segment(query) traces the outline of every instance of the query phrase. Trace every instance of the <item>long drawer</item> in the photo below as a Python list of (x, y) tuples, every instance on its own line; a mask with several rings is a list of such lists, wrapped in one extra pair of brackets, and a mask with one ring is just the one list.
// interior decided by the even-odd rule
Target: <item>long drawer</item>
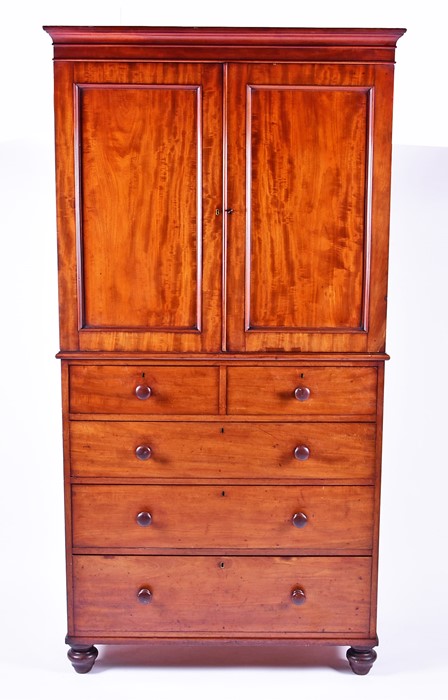
[(71, 421), (70, 429), (71, 474), (77, 477), (123, 477), (137, 479), (150, 477), (161, 479), (183, 478), (205, 479), (209, 478), (328, 479), (370, 479), (374, 477), (375, 461), (375, 426), (368, 423), (251, 423), (190, 423)]
[(264, 635), (277, 632), (299, 635), (308, 633), (331, 634), (367, 634), (369, 626), (371, 562), (369, 557), (288, 557), (144, 556), (75, 556), (73, 560), (75, 628), (77, 634), (104, 634), (111, 635), (183, 632), (212, 632), (218, 635), (233, 632)]
[(205, 414), (214, 414), (218, 412), (219, 378), (218, 368), (214, 367), (139, 366), (75, 365), (70, 368), (70, 412), (75, 413), (96, 413), (157, 415), (170, 414), (188, 415)]
[(374, 418), (376, 411), (377, 370), (373, 367), (307, 367), (303, 368), (270, 366), (271, 367), (232, 367), (228, 369), (227, 401), (229, 414), (284, 415), (304, 416), (315, 415), (359, 415)]
[(280, 548), (294, 552), (306, 549), (340, 550), (349, 549), (371, 550), (372, 544), (374, 489), (368, 486), (228, 486), (140, 486), (74, 485), (72, 489), (73, 515), (73, 547), (132, 548), (226, 548), (230, 549), (259, 548), (265, 549)]

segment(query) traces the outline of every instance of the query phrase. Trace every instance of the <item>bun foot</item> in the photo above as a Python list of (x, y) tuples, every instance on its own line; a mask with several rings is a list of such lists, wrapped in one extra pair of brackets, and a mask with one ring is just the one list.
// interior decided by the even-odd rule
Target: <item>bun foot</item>
[(92, 668), (98, 655), (98, 651), (95, 646), (86, 646), (72, 645), (67, 654), (67, 655), (77, 673), (84, 674), (89, 672)]
[(364, 675), (368, 674), (377, 657), (377, 654), (373, 648), (367, 647), (350, 647), (346, 654), (348, 660), (352, 671), (358, 675)]

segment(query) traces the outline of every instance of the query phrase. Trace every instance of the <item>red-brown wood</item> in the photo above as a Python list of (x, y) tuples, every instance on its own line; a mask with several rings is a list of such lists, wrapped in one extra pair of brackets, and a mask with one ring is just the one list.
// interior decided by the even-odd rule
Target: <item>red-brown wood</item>
[[(346, 367), (330, 368), (285, 368), (277, 366), (273, 367), (257, 368), (241, 367), (231, 367), (228, 371), (228, 412), (239, 415), (248, 414), (276, 414), (300, 416), (305, 415), (325, 415), (337, 413), (342, 415), (363, 414), (367, 417), (374, 417), (376, 412), (376, 396), (377, 374), (375, 369)], [(300, 400), (296, 395), (297, 388), (310, 390), (306, 400)]]
[[(134, 479), (151, 478), (168, 482), (174, 478), (188, 478), (198, 480), (220, 478), (249, 480), (257, 478), (281, 481), (285, 479), (345, 479), (355, 484), (359, 479), (374, 479), (375, 455), (375, 425), (368, 423), (322, 423), (229, 423), (147, 422), (70, 421), (71, 471), (73, 477), (109, 477)], [(306, 460), (297, 460), (296, 449), (304, 443), (310, 453)], [(149, 448), (150, 454), (144, 460), (136, 454), (137, 448), (145, 456)]]
[[(224, 633), (243, 632), (256, 638), (274, 632), (295, 636), (319, 632), (321, 637), (341, 633), (366, 636), (368, 629), (369, 607), (370, 561), (367, 557), (340, 558), (336, 557), (226, 557), (206, 556), (170, 557), (119, 557), (75, 556), (74, 560), (76, 573), (75, 603), (77, 624), (76, 634), (115, 635), (132, 634), (136, 636), (165, 632), (190, 633), (207, 632)], [(291, 599), (292, 590), (299, 587), (306, 591), (306, 602), (298, 607)], [(137, 593), (143, 588), (151, 589), (151, 604), (141, 606)]]
[[(384, 261), (387, 257), (389, 192), (390, 137), (391, 119), (390, 108), (377, 110), (377, 102), (391, 104), (391, 67), (323, 65), (231, 65), (229, 75), (228, 200), (235, 211), (229, 224), (228, 271), (228, 348), (235, 351), (350, 351), (359, 352), (384, 350), (384, 298), (387, 293)], [(247, 123), (245, 131), (240, 126), (245, 119)]]
[[(202, 169), (200, 161), (202, 141), (202, 88), (197, 85), (179, 84), (179, 70), (174, 76), (165, 75), (166, 85), (98, 84), (78, 85), (78, 114), (82, 160), (81, 180), (82, 192), (83, 313), (82, 326), (91, 328), (142, 329), (164, 331), (201, 330), (201, 309)], [(181, 137), (185, 131), (192, 135), (188, 140)], [(164, 186), (171, 179), (170, 191)]]
[[(215, 215), (215, 207), (222, 195), (222, 71), (219, 65), (123, 64), (82, 63), (57, 67), (57, 77), (62, 71), (57, 126), (62, 146), (58, 148), (57, 171), (63, 196), (59, 205), (61, 230), (69, 215), (71, 228), (60, 239), (67, 242), (60, 260), (61, 345), (64, 349), (156, 351), (219, 351), (221, 343), (221, 295), (219, 281), (221, 266), (221, 221)], [(67, 91), (65, 74), (69, 71), (75, 87)], [(65, 320), (67, 306), (72, 316)]]
[(352, 671), (367, 674), (375, 658), (380, 485), (389, 211), (393, 70), (396, 43), (404, 29), (370, 29), (45, 27), (54, 40), (57, 204), (64, 445), (69, 657), (78, 673), (88, 673), (97, 657), (96, 643), (298, 644), (346, 644)]
[(328, 29), (308, 28), (210, 28), (196, 27), (192, 28), (176, 27), (64, 27), (46, 26), (46, 30), (51, 36), (55, 45), (54, 55), (57, 60), (119, 59), (124, 60), (198, 60), (237, 61), (254, 60), (327, 61), (351, 62), (356, 61), (393, 62), (396, 43), (405, 30), (401, 29), (341, 28)]
[[(254, 486), (168, 486), (74, 485), (72, 489), (73, 527), (73, 546), (79, 548), (95, 547), (118, 553), (120, 548), (146, 548), (154, 552), (157, 548), (190, 549), (277, 549), (297, 553), (303, 550), (320, 550), (342, 552), (346, 549), (371, 551), (374, 489), (367, 486)], [(296, 529), (292, 518), (299, 512), (305, 513), (307, 520), (306, 527)]]
[[(194, 414), (218, 412), (218, 369), (214, 367), (181, 368), (175, 367), (118, 367), (113, 366), (75, 366), (70, 368), (70, 410), (74, 413), (93, 413), (103, 411), (114, 413), (139, 413), (152, 415), (163, 414)], [(136, 390), (144, 379), (145, 386), (151, 389), (151, 393), (146, 400), (141, 400), (136, 394)]]

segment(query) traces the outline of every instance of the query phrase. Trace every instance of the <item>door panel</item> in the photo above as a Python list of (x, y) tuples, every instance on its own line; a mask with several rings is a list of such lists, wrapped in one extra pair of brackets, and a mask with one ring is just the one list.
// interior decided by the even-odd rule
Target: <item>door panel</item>
[(77, 284), (79, 349), (149, 351), (217, 351), (221, 346), (221, 220), (214, 213), (222, 198), (222, 69), (220, 65), (180, 64), (104, 64), (84, 63), (75, 66), (73, 99), (75, 158), (74, 196), (76, 215), (77, 243), (67, 267), (67, 277), (73, 285), (70, 269), (77, 268)]
[(155, 85), (143, 86), (116, 85), (81, 86), (78, 93), (82, 156), (81, 179), (83, 198), (82, 214), (84, 318), (82, 326), (90, 328), (121, 328), (171, 331), (199, 330), (201, 325), (198, 273), (201, 267), (201, 200), (198, 196), (201, 181), (200, 140), (200, 114), (202, 94), (199, 86)]
[[(371, 287), (386, 289), (384, 270), (372, 267), (372, 207), (380, 208), (381, 198), (372, 199), (372, 183), (384, 187), (382, 164), (389, 153), (379, 136), (384, 125), (374, 123), (375, 69), (367, 66), (231, 65), (229, 69), (229, 139), (228, 202), (234, 212), (228, 223), (228, 348), (232, 350), (363, 351), (370, 349), (368, 336), (370, 319), (378, 313), (370, 303)], [(388, 230), (378, 224), (374, 245), (381, 246)], [(376, 350), (383, 340), (375, 338)]]

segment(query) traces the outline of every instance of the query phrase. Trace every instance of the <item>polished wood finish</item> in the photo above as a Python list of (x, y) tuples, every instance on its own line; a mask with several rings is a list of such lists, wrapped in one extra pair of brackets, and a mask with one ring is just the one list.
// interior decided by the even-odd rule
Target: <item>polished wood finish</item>
[[(229, 368), (227, 391), (229, 412), (236, 415), (251, 414), (278, 414), (295, 416), (338, 413), (347, 415), (360, 414), (374, 418), (376, 411), (376, 394), (377, 374), (374, 368), (339, 367), (335, 368), (286, 368), (277, 366), (264, 368), (234, 367)], [(297, 388), (310, 390), (305, 400), (297, 400), (296, 392)]]
[[(363, 285), (363, 261), (366, 256), (365, 212), (368, 130), (369, 126), (370, 88), (303, 86), (303, 77), (292, 77), (298, 69), (294, 66), (283, 69), (273, 85), (250, 85), (247, 89), (247, 134), (251, 182), (246, 182), (249, 224), (248, 236), (246, 292), (247, 296), (246, 330), (314, 329), (319, 330), (364, 330)], [(300, 127), (305, 120), (308, 125), (306, 131)], [(249, 77), (243, 77), (244, 83), (253, 82)], [(291, 229), (295, 232), (293, 241), (290, 234)]]
[(303, 605), (306, 601), (306, 595), (302, 588), (296, 588), (291, 592), (291, 596), (292, 602), (296, 605)]
[[(221, 478), (250, 480), (255, 478), (274, 479), (322, 479), (333, 480), (344, 479), (352, 483), (375, 478), (375, 426), (368, 423), (234, 423), (149, 422), (71, 421), (70, 428), (71, 474), (76, 478), (95, 477), (109, 477), (135, 479), (149, 478), (168, 481), (174, 478), (207, 479)], [(304, 461), (296, 459), (297, 444), (306, 445), (310, 456)], [(136, 455), (136, 449), (146, 453), (150, 449), (150, 458), (143, 460)], [(248, 442), (251, 446), (250, 460), (247, 449)]]
[(159, 59), (184, 61), (189, 60), (244, 61), (276, 60), (330, 62), (393, 62), (396, 43), (405, 30), (401, 29), (345, 28), (330, 29), (304, 28), (242, 28), (226, 27), (222, 28), (186, 27), (69, 27), (47, 26), (46, 29), (54, 41), (55, 60), (155, 60)]
[[(94, 62), (70, 66), (71, 91), (67, 91), (67, 72), (58, 66), (56, 70), (56, 101), (65, 103), (56, 112), (56, 130), (59, 154), (74, 166), (58, 174), (62, 194), (59, 204), (61, 226), (68, 223), (59, 260), (61, 307), (71, 306), (70, 315), (65, 318), (61, 312), (61, 347), (70, 349), (116, 351), (220, 351), (221, 291), (216, 279), (216, 269), (221, 267), (221, 222), (214, 212), (222, 191), (222, 82), (220, 66), (204, 64), (106, 64)], [(191, 132), (191, 138), (184, 139), (185, 129)]]
[[(154, 415), (161, 414), (198, 414), (218, 412), (218, 369), (211, 367), (181, 368), (175, 367), (151, 367), (81, 366), (72, 366), (70, 372), (70, 409), (72, 413), (94, 413), (98, 412), (144, 414)], [(152, 390), (149, 396), (146, 390), (143, 397), (137, 396), (136, 390), (143, 378), (146, 386)], [(144, 398), (148, 400), (138, 400)]]
[(73, 645), (67, 653), (67, 655), (77, 673), (82, 674), (88, 673), (92, 668), (98, 655), (98, 651), (95, 646)]
[[(163, 548), (281, 549), (291, 551), (316, 549), (335, 550), (371, 550), (372, 544), (373, 488), (364, 486), (297, 486), (229, 486), (224, 489), (219, 486), (162, 486), (74, 485), (72, 489), (73, 527), (73, 546), (79, 548), (93, 547), (114, 550), (121, 548), (146, 548), (152, 550)], [(306, 514), (307, 526), (298, 532), (291, 519), (299, 510)], [(149, 527), (137, 527), (136, 518), (138, 523)]]
[[(387, 176), (390, 159), (390, 113), (386, 108), (373, 118), (373, 97), (389, 106), (392, 96), (391, 66), (360, 65), (351, 66), (312, 64), (306, 65), (277, 64), (268, 66), (259, 64), (231, 65), (229, 71), (229, 199), (235, 211), (229, 224), (228, 249), (228, 349), (239, 351), (382, 351), (384, 347), (384, 324), (388, 238), (388, 222), (384, 215), (389, 205)], [(246, 130), (240, 129), (246, 119)]]
[(346, 656), (354, 673), (367, 674), (376, 656), (376, 612), (387, 280), (393, 69), (396, 43), (404, 29), (372, 29), (46, 27), (54, 42), (57, 201), (60, 308), (60, 353), (62, 361), (69, 657), (78, 673), (88, 672), (98, 656), (94, 643), (338, 644), (351, 646)]
[(310, 455), (310, 449), (305, 445), (298, 445), (294, 450), (294, 457), (299, 461), (305, 461), (309, 459)]
[[(257, 638), (280, 632), (291, 637), (317, 633), (322, 637), (348, 632), (355, 636), (367, 632), (369, 617), (370, 561), (368, 557), (351, 557), (343, 559), (344, 577), (340, 575), (342, 561), (337, 557), (264, 557), (190, 556), (186, 557), (98, 556), (74, 556), (75, 586), (75, 603), (76, 633), (80, 635), (122, 635), (126, 632), (136, 636), (148, 634), (195, 632), (222, 634), (244, 632)], [(298, 607), (290, 598), (295, 587), (306, 591), (306, 602)], [(151, 588), (151, 605), (140, 605), (137, 595), (140, 588)]]
[(292, 523), (296, 528), (301, 529), (305, 527), (308, 523), (308, 518), (306, 514), (302, 512), (299, 512), (294, 514), (291, 520)]
[(143, 588), (138, 591), (137, 596), (139, 603), (146, 605), (152, 602), (153, 598), (152, 593), (148, 588)]
[(350, 647), (347, 651), (346, 655), (352, 670), (356, 675), (364, 675), (368, 674), (377, 657), (377, 654), (374, 649), (367, 647)]
[[(200, 301), (201, 239), (201, 211), (198, 191), (201, 184), (201, 164), (199, 160), (202, 128), (201, 119), (201, 90), (199, 86), (150, 84), (146, 86), (90, 84), (79, 86), (78, 102), (82, 159), (82, 238), (84, 301), (82, 325), (88, 328), (124, 328), (170, 330), (199, 330), (201, 314)], [(163, 75), (168, 83), (179, 82), (179, 71), (172, 68), (173, 73)], [(169, 178), (175, 197), (163, 186)], [(192, 135), (191, 139), (181, 138), (185, 131)]]

